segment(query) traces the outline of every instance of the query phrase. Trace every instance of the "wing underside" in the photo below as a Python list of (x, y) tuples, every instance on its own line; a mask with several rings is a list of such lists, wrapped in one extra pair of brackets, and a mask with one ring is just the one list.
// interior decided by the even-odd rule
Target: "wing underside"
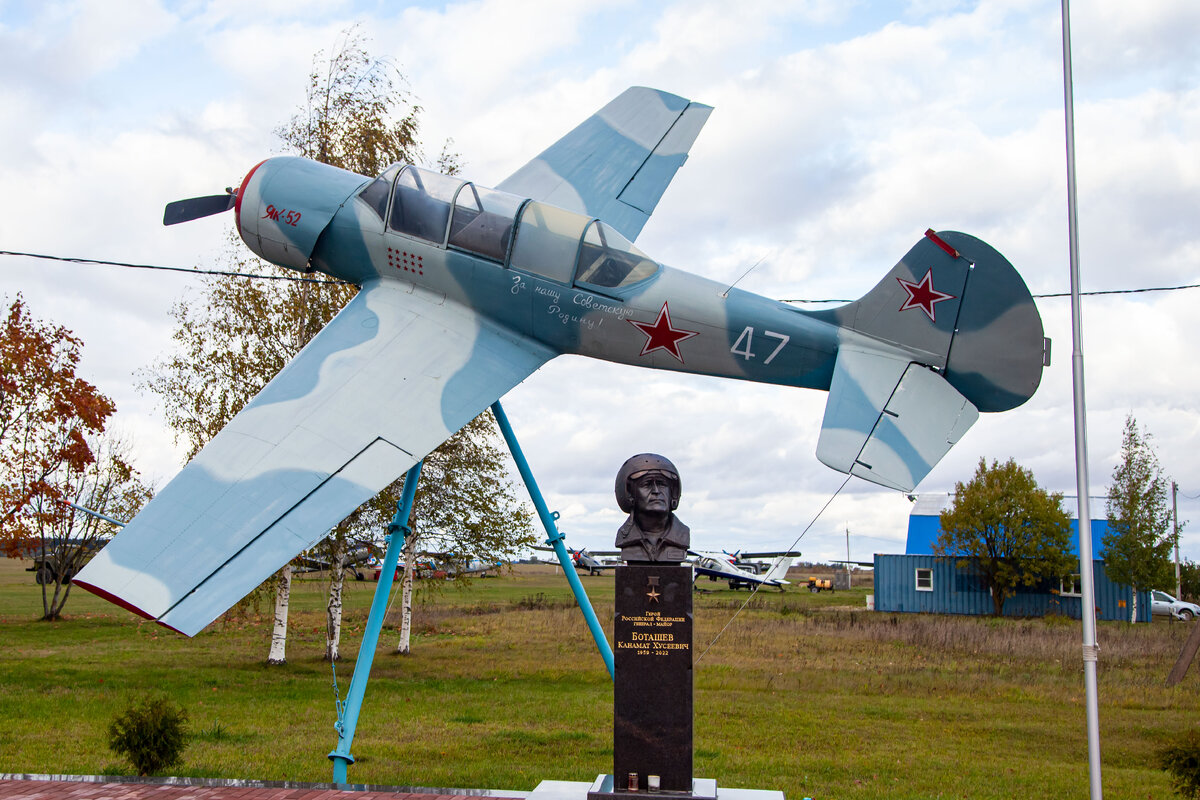
[(489, 323), (469, 309), (406, 283), (369, 283), (325, 329), (213, 439), (75, 579), (81, 586), (190, 636), (195, 634), (298, 553), (314, 544), (349, 513), (382, 490), (452, 434), (555, 354), (542, 346)]
[(711, 112), (712, 108), (662, 91), (635, 86), (627, 90), (496, 187), (502, 190), (600, 218), (634, 242), (673, 178)]

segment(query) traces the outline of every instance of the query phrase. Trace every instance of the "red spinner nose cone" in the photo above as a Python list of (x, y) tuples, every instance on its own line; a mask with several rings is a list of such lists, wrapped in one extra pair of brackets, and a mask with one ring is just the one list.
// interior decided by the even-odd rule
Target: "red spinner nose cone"
[(241, 228), (241, 212), (242, 200), (245, 195), (246, 188), (255, 172), (265, 163), (265, 159), (254, 166), (246, 175), (241, 183), (236, 196), (234, 209), (235, 211), (235, 223), (240, 236)]

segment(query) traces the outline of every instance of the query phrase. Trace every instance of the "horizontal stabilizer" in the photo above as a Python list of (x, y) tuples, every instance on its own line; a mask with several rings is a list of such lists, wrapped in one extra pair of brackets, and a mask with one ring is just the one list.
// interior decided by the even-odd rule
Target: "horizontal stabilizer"
[(832, 468), (890, 488), (911, 491), (975, 422), (979, 411), (939, 374), (901, 354), (860, 346), (845, 345), (839, 349), (817, 451), (818, 459)]

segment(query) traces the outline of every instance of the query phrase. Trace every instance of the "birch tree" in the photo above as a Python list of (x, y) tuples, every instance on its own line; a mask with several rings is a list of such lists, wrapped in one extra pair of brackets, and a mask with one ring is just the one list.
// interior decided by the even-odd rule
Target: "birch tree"
[(276, 575), (277, 588), (275, 601), (273, 625), (270, 648), (267, 663), (273, 665), (281, 665), (286, 663), (286, 652), (287, 626), (289, 610), (292, 575), (292, 566), (289, 562)]
[(330, 536), (331, 572), (326, 608), (326, 643), (325, 660), (336, 663), (340, 658), (340, 639), (343, 602), (342, 598), (344, 585), (346, 545), (344, 537)]
[[(226, 277), (208, 278), (198, 294), (175, 304), (174, 352), (144, 375), (144, 385), (162, 398), (168, 423), (187, 445), (190, 459), (356, 294), (357, 287), (337, 283)], [(316, 55), (303, 108), (276, 132), (290, 151), (366, 175), (376, 174), (393, 161), (422, 162), (418, 139), (420, 110), (405, 89), (403, 76), (387, 61), (369, 56), (357, 29), (350, 30), (330, 56)], [(443, 445), (428, 463), (454, 464), (453, 479), (424, 481), (414, 519), (425, 514), (437, 523), (420, 524), (420, 530), (437, 530), (456, 552), (476, 553), (493, 546), (503, 553), (501, 530), (512, 534), (518, 548), (524, 534), (511, 522), (502, 466), (497, 473), (489, 461), (470, 461), (489, 454), (481, 444), (489, 437), (490, 417), (482, 417)], [(385, 528), (392, 515), (402, 482), (398, 481), (335, 528), (330, 549), (335, 564), (343, 564), (348, 544)], [(335, 567), (331, 575), (327, 612), (326, 657), (338, 658), (344, 569)], [(249, 257), (232, 235), (224, 259), (231, 271), (294, 279), (294, 274)], [(272, 636), (272, 652), (286, 640), (287, 581), (276, 576), (276, 626)], [(457, 172), (458, 160), (447, 141), (436, 162), (441, 172)], [(475, 510), (457, 515), (471, 524), (445, 525), (441, 509), (462, 509), (465, 505)], [(480, 521), (491, 515), (503, 521), (495, 527)]]
[(404, 565), (401, 580), (401, 597), (399, 636), (396, 653), (406, 655), (411, 652), (412, 603), (413, 595), (413, 583), (416, 559), (419, 551), (417, 545), (418, 537), (410, 535), (406, 540), (402, 554)]
[(396, 652), (406, 653), (410, 650), (414, 562), (419, 550), (438, 550), (451, 554), (456, 561), (494, 563), (512, 560), (522, 550), (535, 542), (531, 510), (517, 499), (507, 468), (507, 460), (490, 413), (484, 412), (424, 460), (409, 525), (412, 531), (405, 544), (405, 570), (402, 577), (401, 633)]
[(119, 526), (70, 506), (63, 500), (68, 499), (83, 507), (120, 521), (131, 519), (152, 496), (152, 491), (128, 461), (128, 445), (117, 438), (108, 434), (89, 437), (89, 447), (96, 456), (93, 461), (79, 468), (65, 462), (49, 479), (63, 497), (51, 499), (47, 494), (39, 494), (31, 500), (38, 526), (37, 546), (39, 559), (48, 566), (40, 577), (44, 620), (60, 619), (72, 587), (71, 580), (109, 538), (119, 532)]
[(1102, 538), (1106, 573), (1113, 581), (1131, 586), (1130, 623), (1137, 623), (1138, 591), (1168, 585), (1172, 578), (1171, 553), (1175, 543), (1168, 492), (1170, 481), (1163, 475), (1148, 432), (1140, 431), (1133, 416), (1129, 415), (1125, 420), (1120, 461), (1114, 469), (1106, 503), (1109, 530)]

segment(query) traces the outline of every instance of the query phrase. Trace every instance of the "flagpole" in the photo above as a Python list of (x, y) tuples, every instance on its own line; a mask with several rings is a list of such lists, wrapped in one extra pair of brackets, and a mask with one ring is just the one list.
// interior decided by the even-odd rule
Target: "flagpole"
[(1079, 549), (1081, 584), (1082, 652), (1085, 682), (1090, 800), (1101, 800), (1102, 792), (1099, 729), (1097, 665), (1099, 651), (1097, 647), (1093, 566), (1093, 548), (1089, 499), (1089, 488), (1080, 295), (1077, 218), (1073, 95), (1070, 40), (1069, 0), (1062, 0), (1062, 17), (1065, 124), (1067, 159), (1068, 219), (1072, 321), (1072, 372), (1079, 531)]

